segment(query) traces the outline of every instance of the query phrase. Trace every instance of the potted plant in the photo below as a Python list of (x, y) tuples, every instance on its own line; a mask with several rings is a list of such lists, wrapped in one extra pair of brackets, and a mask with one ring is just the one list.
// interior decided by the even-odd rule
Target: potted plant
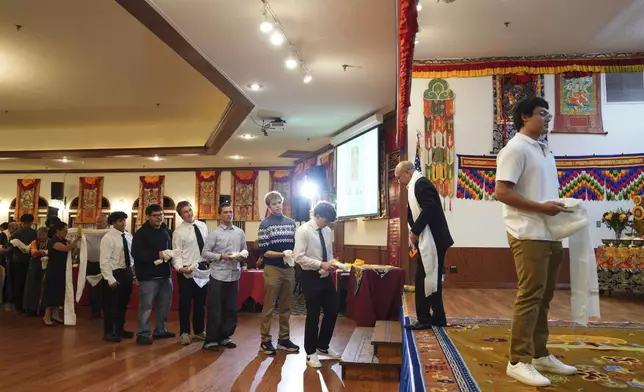
[(631, 227), (632, 225), (631, 219), (632, 215), (632, 211), (630, 210), (627, 211), (620, 208), (612, 211), (605, 212), (602, 217), (602, 221), (606, 227), (613, 231), (617, 240), (621, 239), (623, 233), (627, 227)]

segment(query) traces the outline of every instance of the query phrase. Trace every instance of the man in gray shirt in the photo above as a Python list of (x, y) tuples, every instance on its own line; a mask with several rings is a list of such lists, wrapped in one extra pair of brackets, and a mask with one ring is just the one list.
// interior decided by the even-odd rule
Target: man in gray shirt
[(208, 234), (202, 254), (203, 259), (210, 264), (210, 288), (209, 293), (206, 332), (206, 339), (204, 345), (204, 349), (212, 351), (218, 351), (220, 346), (232, 348), (237, 346), (231, 339), (237, 325), (237, 311), (238, 283), (241, 273), (240, 261), (248, 256), (245, 233), (239, 228), (233, 225), (233, 210), (229, 203), (219, 205), (220, 225)]

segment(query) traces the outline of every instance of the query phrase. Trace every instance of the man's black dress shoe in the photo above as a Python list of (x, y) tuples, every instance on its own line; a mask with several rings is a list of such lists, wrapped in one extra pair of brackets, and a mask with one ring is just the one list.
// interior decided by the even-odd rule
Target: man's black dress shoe
[(421, 323), (417, 321), (413, 322), (413, 323), (405, 325), (405, 328), (409, 330), (428, 330), (432, 328), (432, 325), (428, 323)]

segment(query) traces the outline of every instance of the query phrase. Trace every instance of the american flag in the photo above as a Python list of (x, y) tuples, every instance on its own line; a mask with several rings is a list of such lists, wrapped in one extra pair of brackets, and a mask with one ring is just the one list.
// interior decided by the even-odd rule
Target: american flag
[(417, 133), (416, 154), (414, 163), (415, 167), (416, 170), (422, 173), (421, 160), (420, 156), (421, 152), (421, 147), (420, 140), (421, 136), (419, 132), (417, 132)]

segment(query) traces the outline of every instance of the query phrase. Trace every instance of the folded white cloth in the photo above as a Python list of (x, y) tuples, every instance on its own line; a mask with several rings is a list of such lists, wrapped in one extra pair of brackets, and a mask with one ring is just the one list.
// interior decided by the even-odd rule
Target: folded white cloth
[[(350, 270), (349, 266), (345, 264), (333, 260), (333, 261), (328, 262), (337, 269), (347, 272)], [(330, 273), (321, 269), (317, 272), (322, 276), (320, 277), (327, 277)]]
[(17, 239), (12, 239), (10, 242), (13, 246), (17, 248), (23, 253), (25, 253), (25, 254), (30, 252), (30, 247), (27, 245), (26, 245), (21, 241)]
[(154, 262), (155, 265), (159, 265), (165, 262), (167, 262), (167, 260), (162, 259), (158, 259), (154, 261)]
[(210, 276), (210, 271), (208, 270), (204, 270), (198, 269), (195, 265), (190, 276), (194, 279), (195, 283), (201, 288), (202, 288), (207, 284), (208, 284)]
[(96, 275), (86, 276), (86, 279), (92, 287), (94, 287), (100, 283), (100, 282), (103, 278), (102, 274), (98, 274)]
[(44, 256), (40, 258), (41, 262), (41, 267), (44, 271), (47, 267), (48, 261), (48, 256)]
[(172, 249), (167, 249), (162, 252), (163, 254), (163, 261), (166, 262), (173, 258), (174, 252)]
[(553, 217), (546, 217), (547, 226), (555, 240), (569, 239), (570, 270), (571, 284), (571, 305), (573, 321), (587, 327), (589, 317), (600, 317), (599, 295), (598, 280), (595, 254), (590, 233), (590, 227), (587, 212), (581, 200), (565, 198), (553, 201), (562, 203), (572, 211), (571, 213), (561, 213)]
[(293, 256), (293, 251), (291, 250), (287, 250), (283, 252), (284, 255), (284, 259), (285, 263), (291, 267), (294, 267), (295, 265), (295, 259)]
[(239, 252), (235, 252), (231, 253), (231, 257), (232, 257), (235, 259), (243, 258), (247, 258), (249, 254), (247, 250), (243, 250)]

